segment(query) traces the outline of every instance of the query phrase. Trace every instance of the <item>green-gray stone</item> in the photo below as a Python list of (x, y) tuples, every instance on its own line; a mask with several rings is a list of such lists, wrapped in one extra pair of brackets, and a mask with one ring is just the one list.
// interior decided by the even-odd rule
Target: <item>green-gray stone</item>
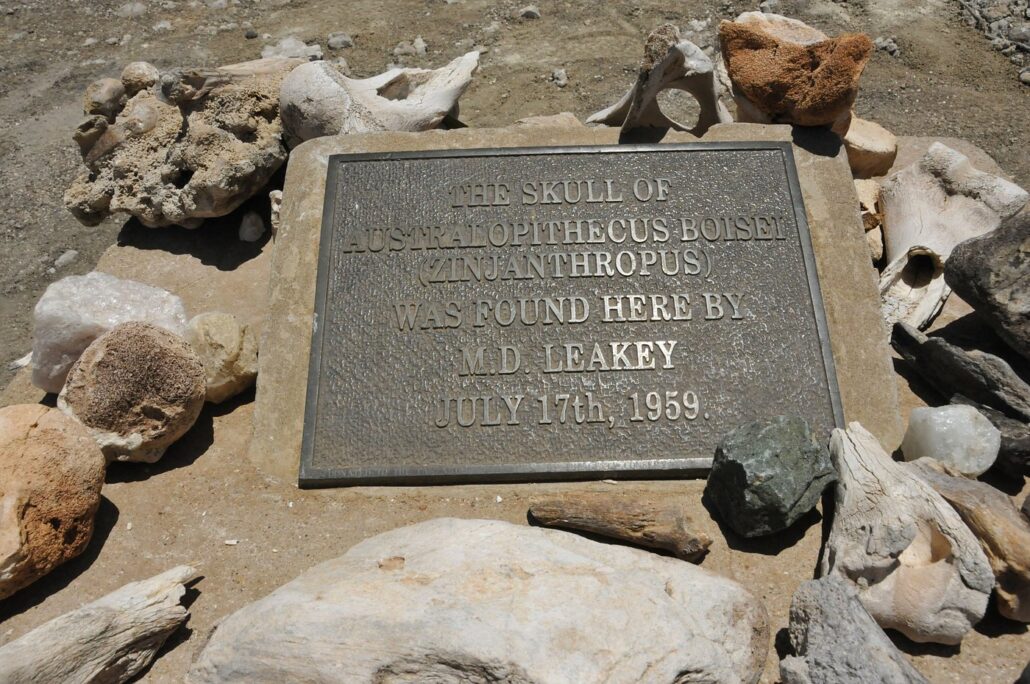
[(727, 433), (716, 450), (712, 468), (706, 484), (705, 496), (717, 510), (723, 521), (743, 537), (763, 536), (786, 529), (815, 506), (826, 486), (836, 480), (836, 475), (824, 445), (817, 442), (807, 423), (801, 417), (779, 416), (774, 418), (745, 424)]

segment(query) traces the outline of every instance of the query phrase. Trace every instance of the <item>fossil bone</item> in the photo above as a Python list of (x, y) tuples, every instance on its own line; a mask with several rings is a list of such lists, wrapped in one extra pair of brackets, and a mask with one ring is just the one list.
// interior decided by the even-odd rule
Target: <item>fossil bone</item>
[(944, 498), (948, 501), (978, 538), (995, 574), (997, 603), (998, 610), (1005, 618), (1030, 623), (1030, 523), (1022, 517), (1011, 499), (1002, 492), (983, 482), (967, 479), (957, 472), (931, 458), (922, 458), (909, 465)]
[(642, 498), (593, 493), (589, 494), (568, 494), (558, 498), (533, 504), (529, 510), (532, 517), (545, 526), (584, 531), (642, 546), (670, 551), (683, 560), (697, 563), (702, 559), (712, 542), (708, 535), (696, 532), (690, 516), (675, 502), (652, 502)]
[(934, 143), (919, 161), (888, 177), (882, 185), (881, 200), (883, 208), (886, 267), (881, 275), (880, 284), (884, 315), (889, 324), (902, 321), (921, 329), (927, 327), (938, 314), (950, 292), (943, 276), (944, 264), (954, 247), (965, 240), (995, 230), (1003, 219), (1015, 214), (1026, 204), (1029, 195), (1022, 188), (1000, 177), (975, 169), (964, 155), (940, 143)]
[(840, 576), (854, 584), (865, 607), (881, 627), (895, 629), (916, 642), (960, 643), (966, 632), (983, 616), (994, 581), (991, 568), (977, 540), (946, 501), (906, 466), (893, 462), (873, 436), (858, 423), (851, 423), (846, 430), (835, 429), (830, 442), (831, 457), (838, 472), (836, 495), (837, 506), (822, 564), (822, 574)]
[[(611, 126), (621, 126), (623, 134), (633, 129), (643, 127), (670, 128), (700, 136), (714, 124), (732, 122), (732, 118), (719, 98), (719, 87), (712, 62), (697, 45), (681, 38), (678, 27), (666, 23), (651, 32), (645, 41), (645, 53), (636, 83), (617, 103), (590, 116), (586, 123), (601, 123)], [(670, 88), (686, 91), (696, 99), (700, 109), (696, 125), (690, 129), (666, 116), (661, 110), (657, 98), (660, 92)]]
[(439, 127), (448, 115), (456, 112), (459, 98), (470, 84), (472, 76), (478, 67), (479, 53), (472, 51), (435, 70), (412, 68), (396, 68), (367, 79), (350, 79), (325, 62), (311, 62), (296, 68), (283, 81), (280, 91), (280, 109), (286, 141), (291, 148), (306, 140), (323, 136), (381, 131), (422, 131)]

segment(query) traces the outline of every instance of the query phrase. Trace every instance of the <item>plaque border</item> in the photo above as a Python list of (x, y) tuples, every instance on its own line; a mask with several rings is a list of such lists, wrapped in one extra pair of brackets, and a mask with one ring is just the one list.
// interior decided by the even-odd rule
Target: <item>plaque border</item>
[(423, 485), (507, 483), (620, 478), (625, 479), (671, 479), (704, 475), (711, 468), (713, 457), (587, 461), (555, 463), (511, 463), (506, 465), (356, 468), (317, 468), (312, 463), (316, 425), (324, 326), (318, 324), (324, 315), (327, 301), (336, 207), (335, 196), (341, 163), (442, 158), (489, 157), (566, 154), (652, 153), (704, 151), (780, 151), (800, 241), (835, 426), (844, 428), (844, 417), (826, 317), (805, 209), (791, 141), (729, 141), (687, 143), (485, 148), (464, 148), (335, 154), (329, 156), (319, 246), (315, 294), (298, 484), (302, 489), (368, 485), (417, 486)]

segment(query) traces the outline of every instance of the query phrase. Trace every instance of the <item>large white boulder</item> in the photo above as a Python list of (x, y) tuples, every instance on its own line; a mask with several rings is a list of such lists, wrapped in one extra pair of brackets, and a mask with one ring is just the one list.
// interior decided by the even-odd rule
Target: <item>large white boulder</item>
[(609, 546), (563, 532), (485, 520), (437, 519), (385, 533), (355, 546), (339, 558), (320, 565), (221, 622), (190, 670), (188, 681), (194, 684), (220, 682), (431, 682), (442, 684), (476, 681), (531, 683), (756, 682), (761, 674), (769, 642), (764, 606), (736, 583), (685, 562), (626, 547)]
[(50, 285), (35, 306), (32, 359), (32, 383), (50, 393), (60, 393), (72, 365), (91, 342), (118, 324), (133, 321), (147, 322), (180, 335), (185, 334), (187, 319), (182, 300), (166, 290), (99, 272), (92, 272), (82, 276), (69, 276)]

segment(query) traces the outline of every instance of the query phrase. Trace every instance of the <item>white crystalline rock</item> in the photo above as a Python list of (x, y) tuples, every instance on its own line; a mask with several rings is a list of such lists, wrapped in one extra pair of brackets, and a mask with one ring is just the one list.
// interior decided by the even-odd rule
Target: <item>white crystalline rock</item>
[(975, 477), (986, 471), (994, 462), (1000, 449), (1001, 433), (986, 417), (973, 407), (962, 405), (949, 405), (936, 408), (917, 408), (912, 411), (908, 428), (901, 446), (906, 461), (911, 461), (924, 457), (929, 457), (955, 468), (965, 475)]
[(180, 298), (163, 289), (99, 272), (92, 272), (83, 276), (69, 276), (50, 285), (35, 307), (32, 360), (32, 383), (47, 392), (60, 393), (72, 365), (93, 340), (116, 325), (131, 321), (144, 321), (184, 336), (187, 320), (185, 309)]

